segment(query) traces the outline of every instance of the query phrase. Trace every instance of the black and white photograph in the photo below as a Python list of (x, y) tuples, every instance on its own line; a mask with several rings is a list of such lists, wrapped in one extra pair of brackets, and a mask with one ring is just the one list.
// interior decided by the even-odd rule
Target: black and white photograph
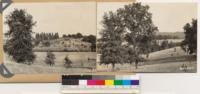
[(13, 73), (18, 74), (50, 74), (54, 73), (59, 74), (68, 73), (66, 74), (71, 74), (92, 73), (96, 68), (96, 2), (63, 2), (51, 3), (45, 2), (47, 3), (13, 3), (7, 8), (3, 11), (3, 34), (4, 62), (5, 66)]
[(103, 72), (126, 73), (193, 73), (197, 72), (197, 3), (151, 3), (139, 2), (135, 3), (127, 2), (99, 2), (97, 5), (97, 68), (97, 72)]

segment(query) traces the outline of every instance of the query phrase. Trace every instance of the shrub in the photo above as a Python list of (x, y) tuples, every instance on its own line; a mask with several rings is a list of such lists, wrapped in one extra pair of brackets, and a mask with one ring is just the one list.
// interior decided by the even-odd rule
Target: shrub
[(66, 61), (64, 62), (66, 67), (71, 67), (72, 62), (67, 55), (64, 59)]
[(55, 60), (55, 56), (52, 52), (48, 51), (47, 54), (45, 61), (45, 63), (50, 65), (51, 66), (55, 65), (55, 61), (53, 60)]
[(44, 41), (43, 44), (45, 47), (49, 47), (51, 45), (49, 41)]

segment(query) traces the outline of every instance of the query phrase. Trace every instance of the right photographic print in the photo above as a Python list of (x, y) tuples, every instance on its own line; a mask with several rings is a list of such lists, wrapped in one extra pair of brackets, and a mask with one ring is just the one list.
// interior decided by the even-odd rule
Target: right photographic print
[(98, 2), (97, 5), (97, 68), (97, 72), (102, 72), (125, 73), (197, 73), (197, 3), (145, 3), (137, 2), (139, 3), (127, 2)]

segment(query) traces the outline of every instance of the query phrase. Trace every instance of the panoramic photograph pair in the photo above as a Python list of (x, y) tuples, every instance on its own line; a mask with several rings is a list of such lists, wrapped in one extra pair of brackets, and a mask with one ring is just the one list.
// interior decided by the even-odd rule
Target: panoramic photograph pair
[(13, 3), (3, 11), (3, 39), (4, 61), (5, 66), (14, 74), (73, 74), (96, 73), (175, 73), (197, 73), (197, 3), (168, 3), (122, 2), (65, 2), (57, 3)]

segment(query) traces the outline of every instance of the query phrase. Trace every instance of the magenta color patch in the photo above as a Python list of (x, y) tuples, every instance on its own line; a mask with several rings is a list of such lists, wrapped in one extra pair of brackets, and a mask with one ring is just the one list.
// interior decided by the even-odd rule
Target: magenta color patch
[(96, 80), (87, 80), (87, 85), (96, 85)]

